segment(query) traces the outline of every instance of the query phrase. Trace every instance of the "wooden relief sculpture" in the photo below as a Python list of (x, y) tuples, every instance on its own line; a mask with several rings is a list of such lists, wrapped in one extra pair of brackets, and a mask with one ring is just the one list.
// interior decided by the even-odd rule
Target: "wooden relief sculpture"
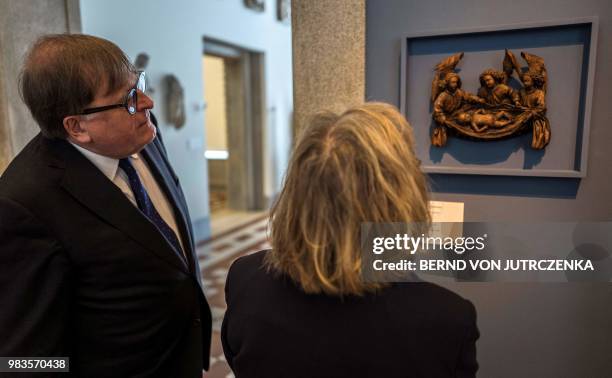
[[(521, 55), (528, 65), (527, 69), (521, 69), (513, 53), (506, 50), (502, 71), (488, 69), (480, 74), (479, 79), (481, 86), (476, 95), (467, 92), (461, 89), (461, 80), (455, 69), (464, 54), (460, 53), (450, 56), (436, 65), (432, 86), (433, 118), (436, 124), (431, 136), (431, 144), (440, 148), (446, 144), (449, 133), (462, 137), (483, 140), (493, 140), (505, 138), (531, 131), (533, 135), (531, 145), (535, 149), (543, 149), (549, 143), (551, 135), (549, 122), (546, 116), (545, 98), (547, 83), (547, 75), (543, 59), (535, 55), (522, 52)], [(515, 71), (523, 87), (517, 91), (508, 85), (508, 80)]]
[(168, 123), (178, 129), (182, 128), (184, 126), (186, 119), (184, 92), (183, 88), (178, 79), (175, 75), (169, 74), (164, 77), (164, 79), (166, 86), (166, 114)]

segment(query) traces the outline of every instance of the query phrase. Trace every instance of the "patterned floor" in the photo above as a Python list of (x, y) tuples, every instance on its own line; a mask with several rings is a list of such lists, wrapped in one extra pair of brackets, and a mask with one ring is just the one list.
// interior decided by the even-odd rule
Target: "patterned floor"
[(270, 247), (266, 235), (268, 219), (267, 215), (263, 214), (236, 227), (219, 233), (211, 239), (200, 244), (197, 248), (205, 293), (211, 307), (213, 318), (213, 335), (211, 353), (211, 366), (209, 371), (202, 376), (206, 378), (229, 378), (234, 376), (225, 360), (220, 340), (220, 332), (221, 324), (226, 307), (224, 296), (224, 286), (229, 266), (236, 258)]

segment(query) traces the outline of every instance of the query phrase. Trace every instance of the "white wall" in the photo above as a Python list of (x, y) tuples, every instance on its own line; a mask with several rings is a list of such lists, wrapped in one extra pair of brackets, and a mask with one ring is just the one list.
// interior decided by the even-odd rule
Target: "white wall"
[[(264, 184), (264, 195), (271, 196), (277, 192), (287, 163), (291, 139), (289, 124), (292, 110), (291, 32), (289, 25), (276, 21), (276, 0), (265, 0), (265, 12), (259, 13), (246, 8), (241, 0), (133, 0), (128, 2), (120, 0), (81, 0), (82, 33), (100, 36), (116, 43), (133, 59), (139, 52), (146, 52), (151, 57), (147, 71), (151, 84), (156, 90), (153, 95), (164, 141), (169, 152), (170, 159), (181, 181), (194, 223), (206, 221), (209, 217), (206, 163), (203, 154), (206, 144), (203, 129), (204, 111), (200, 109), (204, 99), (202, 69), (203, 37), (213, 38), (245, 48), (266, 53), (265, 73), (268, 114), (268, 126), (265, 131)], [(182, 129), (176, 130), (165, 123), (160, 79), (170, 73), (176, 75), (183, 86), (187, 111), (187, 121)]]

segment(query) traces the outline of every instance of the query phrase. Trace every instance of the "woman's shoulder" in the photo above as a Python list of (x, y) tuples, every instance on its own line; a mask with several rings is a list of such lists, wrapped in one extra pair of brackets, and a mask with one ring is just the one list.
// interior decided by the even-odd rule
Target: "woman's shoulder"
[(453, 291), (437, 284), (425, 281), (420, 281), (416, 282), (410, 282), (396, 283), (392, 285), (391, 293), (392, 300), (400, 305), (404, 305), (408, 307), (418, 307), (423, 309), (427, 309), (433, 313), (444, 314), (453, 314), (452, 317), (463, 323), (464, 321), (471, 322), (475, 318), (476, 314), (475, 308), (472, 302)]
[[(413, 307), (427, 308), (433, 312), (462, 314), (468, 319), (475, 315), (474, 305), (468, 300), (451, 290), (434, 283), (415, 279), (414, 281), (394, 283), (377, 292), (365, 296), (373, 299), (377, 297), (382, 300), (397, 307), (415, 308)], [(266, 256), (270, 250), (262, 250), (236, 259), (232, 264), (229, 271), (226, 284), (226, 293), (235, 298), (264, 291), (270, 297), (271, 292), (301, 292), (289, 279), (273, 271), (271, 267), (266, 265)]]
[(257, 252), (242, 256), (233, 261), (229, 269), (227, 280), (243, 280), (252, 278), (257, 272), (266, 270), (265, 263), (265, 257), (269, 250), (262, 250)]
[(269, 250), (263, 250), (243, 256), (236, 259), (231, 265), (228, 272), (226, 282), (226, 293), (242, 291), (245, 288), (256, 285), (262, 281), (269, 274), (268, 269), (265, 264), (265, 257)]
[(418, 280), (416, 281), (395, 283), (392, 287), (400, 295), (404, 295), (417, 296), (417, 298), (436, 298), (445, 301), (455, 303), (460, 303), (465, 300), (463, 297), (451, 290), (432, 282)]
[(269, 250), (262, 250), (242, 256), (233, 261), (229, 269), (242, 269), (250, 267), (257, 266), (263, 264), (265, 257)]

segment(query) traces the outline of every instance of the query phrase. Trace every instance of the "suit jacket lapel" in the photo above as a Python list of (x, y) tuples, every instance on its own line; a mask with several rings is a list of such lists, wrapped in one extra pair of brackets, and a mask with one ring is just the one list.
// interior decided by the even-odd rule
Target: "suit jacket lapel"
[(188, 272), (186, 265), (173, 251), (157, 229), (127, 198), (124, 194), (87, 159), (65, 141), (54, 141), (55, 147), (63, 151), (65, 171), (61, 185), (66, 190), (76, 199), (110, 224), (126, 234), (135, 241), (159, 257), (183, 271)]
[(195, 266), (194, 255), (194, 249), (192, 244), (193, 236), (191, 233), (191, 227), (188, 226), (189, 222), (189, 217), (186, 211), (186, 205), (179, 194), (177, 184), (167, 170), (160, 169), (161, 167), (170, 165), (156, 146), (154, 141), (142, 150), (141, 154), (147, 162), (151, 172), (156, 180), (158, 184), (163, 191), (173, 210), (183, 245), (185, 249), (185, 254), (188, 259), (190, 269), (192, 273)]

